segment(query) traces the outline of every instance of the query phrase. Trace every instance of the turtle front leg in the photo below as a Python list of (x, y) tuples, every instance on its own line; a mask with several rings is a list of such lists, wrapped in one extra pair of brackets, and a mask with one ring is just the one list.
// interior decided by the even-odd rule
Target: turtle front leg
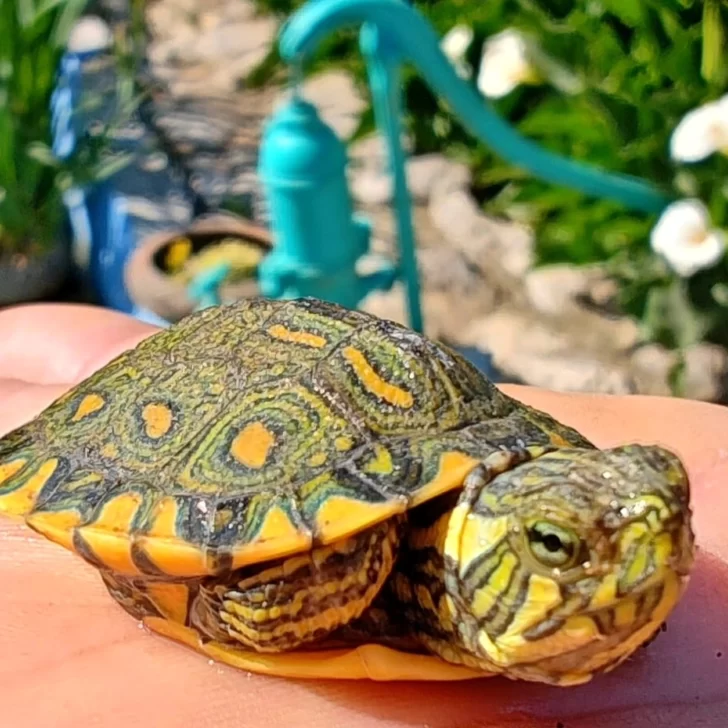
[(374, 600), (393, 569), (401, 534), (401, 519), (391, 519), (372, 528), (332, 544), (267, 565), (246, 568), (235, 573), (232, 581), (203, 580), (191, 609), (190, 625), (208, 638), (218, 642), (241, 645), (258, 652), (276, 653), (290, 651), (302, 645), (322, 640), (335, 630), (358, 618)]

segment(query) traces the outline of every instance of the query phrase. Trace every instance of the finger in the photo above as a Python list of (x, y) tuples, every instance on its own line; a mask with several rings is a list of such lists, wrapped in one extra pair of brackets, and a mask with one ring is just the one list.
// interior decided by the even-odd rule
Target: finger
[(48, 405), (67, 391), (68, 385), (59, 384), (31, 385), (26, 382), (16, 379), (0, 379), (0, 437), (14, 429), (24, 424), (43, 411)]
[(66, 304), (35, 304), (10, 308), (0, 311), (0, 379), (11, 378), (42, 384), (67, 384), (76, 382), (143, 338), (156, 331), (155, 327), (142, 323), (127, 315), (91, 306)]

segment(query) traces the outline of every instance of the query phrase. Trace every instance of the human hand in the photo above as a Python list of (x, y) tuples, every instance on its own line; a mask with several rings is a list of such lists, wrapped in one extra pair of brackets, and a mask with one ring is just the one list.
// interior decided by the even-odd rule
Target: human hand
[[(0, 518), (0, 724), (20, 728), (90, 725), (119, 728), (144, 724), (160, 728), (197, 726), (209, 728), (317, 726), (359, 728), (410, 726), (437, 728), (581, 728), (644, 727), (649, 725), (723, 727), (728, 710), (728, 485), (728, 409), (675, 399), (556, 394), (522, 387), (503, 387), (511, 395), (547, 411), (604, 447), (631, 441), (663, 444), (681, 455), (690, 473), (699, 552), (688, 592), (669, 619), (667, 632), (615, 671), (582, 687), (558, 688), (494, 678), (456, 683), (397, 683), (297, 681), (251, 675), (213, 663), (180, 645), (146, 633), (111, 600), (96, 571), (72, 554), (38, 536), (21, 524)], [(0, 434), (29, 420), (60, 394), (156, 329), (119, 314), (82, 306), (38, 305), (0, 311)]]

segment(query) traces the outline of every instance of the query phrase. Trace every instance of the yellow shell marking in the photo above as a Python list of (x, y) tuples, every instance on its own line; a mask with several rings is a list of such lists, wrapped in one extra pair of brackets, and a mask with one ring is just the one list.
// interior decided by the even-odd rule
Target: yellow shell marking
[[(58, 465), (58, 460), (54, 458), (44, 462), (25, 484), (5, 495), (0, 495), (0, 511), (11, 516), (21, 516), (31, 511), (37, 495), (54, 473)], [(6, 467), (6, 473), (10, 472), (10, 468), (15, 466), (12, 461)], [(13, 471), (18, 472), (19, 468)]]
[(179, 538), (176, 532), (177, 503), (174, 497), (169, 496), (161, 500), (156, 507), (152, 527), (146, 536), (140, 538), (139, 542), (147, 556), (156, 566), (169, 575), (174, 576), (190, 577), (208, 573), (207, 563), (204, 552), (199, 548)]
[(27, 461), (23, 459), (18, 459), (7, 463), (0, 464), (0, 485), (10, 479), (23, 468)]
[(406, 409), (411, 408), (415, 402), (411, 393), (384, 380), (378, 375), (369, 363), (362, 352), (353, 347), (349, 346), (343, 349), (344, 356), (354, 369), (357, 376), (366, 389), (391, 405)]
[(260, 469), (265, 465), (269, 452), (275, 441), (274, 435), (261, 422), (255, 422), (248, 425), (236, 436), (231, 445), (230, 452), (238, 462), (250, 468)]
[(324, 452), (319, 452), (313, 454), (309, 459), (309, 465), (312, 467), (318, 467), (324, 464), (327, 460), (327, 454)]
[(117, 446), (113, 443), (109, 442), (104, 445), (101, 449), (101, 454), (105, 457), (111, 459), (116, 459), (119, 455), (119, 451)]
[(99, 394), (89, 394), (84, 397), (80, 403), (75, 413), (72, 418), (72, 422), (77, 422), (94, 413), (101, 409), (105, 405), (105, 401)]
[(149, 582), (145, 588), (145, 591), (160, 613), (170, 620), (177, 623), (184, 624), (186, 620), (188, 610), (189, 592), (189, 588), (184, 584), (177, 584)]
[(339, 451), (346, 451), (350, 450), (353, 446), (353, 442), (351, 438), (346, 436), (339, 436), (335, 439), (334, 444), (335, 448)]
[(167, 405), (160, 403), (151, 403), (144, 406), (142, 412), (142, 416), (145, 426), (146, 435), (152, 439), (159, 439), (168, 433), (173, 424), (173, 414), (171, 410)]
[(321, 506), (316, 516), (316, 528), (321, 537), (321, 543), (329, 543), (359, 531), (367, 526), (380, 522), (398, 513), (404, 512), (407, 507), (406, 500), (394, 500), (383, 503), (369, 503), (341, 496), (331, 496)]
[(307, 550), (311, 546), (312, 538), (310, 533), (300, 531), (290, 520), (285, 511), (278, 506), (274, 506), (269, 511), (255, 540), (232, 551), (233, 562), (232, 567), (236, 569), (251, 563), (257, 563), (299, 551)]
[(125, 574), (138, 574), (139, 572), (131, 557), (131, 542), (129, 538), (129, 533), (133, 519), (142, 502), (142, 497), (139, 493), (130, 492), (117, 496), (104, 505), (99, 516), (93, 523), (79, 528), (78, 533), (88, 545), (96, 557), (112, 570)]
[(480, 461), (470, 456), (460, 452), (446, 452), (441, 455), (438, 471), (432, 480), (421, 487), (413, 498), (411, 503), (413, 507), (419, 504), (430, 500), (442, 494), (462, 485), (466, 477), (474, 467), (478, 465)]
[(81, 520), (81, 515), (75, 511), (62, 511), (56, 512), (49, 511), (34, 513), (27, 517), (26, 522), (31, 528), (45, 537), (69, 550), (74, 551), (73, 540), (74, 530)]
[(326, 339), (318, 335), (301, 331), (293, 331), (280, 324), (276, 324), (268, 329), (268, 333), (273, 337), (280, 340), (300, 344), (314, 348), (323, 348), (327, 343)]
[(375, 474), (387, 475), (391, 474), (394, 468), (390, 452), (384, 447), (380, 445), (376, 445), (376, 456), (365, 465), (365, 472)]

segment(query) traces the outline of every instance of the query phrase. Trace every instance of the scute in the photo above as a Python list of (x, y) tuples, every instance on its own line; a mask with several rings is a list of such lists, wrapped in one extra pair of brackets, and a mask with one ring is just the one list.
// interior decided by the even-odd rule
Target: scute
[[(527, 442), (544, 435), (518, 413), (522, 411), (458, 355), (398, 325), (316, 300), (274, 301), (251, 299), (228, 306), (208, 309), (144, 340), (59, 399), (36, 419), (0, 440), (0, 511), (26, 516), (29, 525), (98, 566), (129, 574), (164, 574), (185, 577), (215, 574), (338, 540), (459, 485), (480, 456), (521, 433)], [(462, 427), (502, 422), (484, 441), (459, 433)]]

